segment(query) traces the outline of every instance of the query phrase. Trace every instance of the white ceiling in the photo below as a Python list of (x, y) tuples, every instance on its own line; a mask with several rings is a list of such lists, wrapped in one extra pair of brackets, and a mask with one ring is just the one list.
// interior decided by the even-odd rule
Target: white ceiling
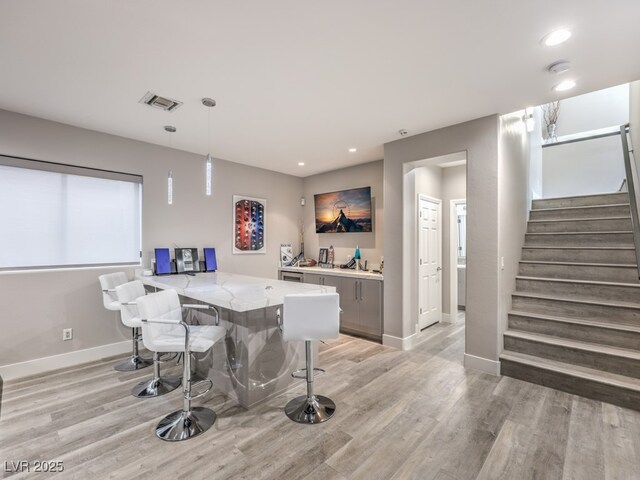
[[(562, 58), (572, 61), (573, 70), (562, 77), (576, 78), (579, 87), (564, 96), (583, 93), (640, 78), (640, 0), (562, 0), (451, 0), (327, 0), (316, 2), (301, 0), (239, 1), (201, 0), (0, 0), (0, 108), (161, 145), (169, 144), (162, 126), (170, 123), (178, 127), (172, 141), (174, 148), (205, 154), (207, 149), (207, 109), (200, 104), (201, 97), (210, 96), (219, 103), (211, 112), (212, 154), (220, 158), (302, 176), (383, 158), (383, 143), (400, 138), (398, 130), (405, 127), (411, 135), (494, 113), (506, 113), (556, 98), (551, 89), (559, 80), (544, 71), (547, 65)], [(183, 101), (184, 105), (171, 114), (137, 103), (148, 90)], [(540, 46), (541, 37), (559, 27), (569, 27), (574, 35), (566, 44), (552, 48)], [(357, 147), (357, 153), (348, 153), (348, 147)]]

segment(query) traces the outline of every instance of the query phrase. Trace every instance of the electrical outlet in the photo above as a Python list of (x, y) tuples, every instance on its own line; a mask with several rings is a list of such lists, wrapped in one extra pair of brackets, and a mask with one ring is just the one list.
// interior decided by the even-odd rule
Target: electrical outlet
[(65, 328), (67, 329), (63, 329), (63, 341), (72, 340), (73, 336), (73, 329), (71, 328)]

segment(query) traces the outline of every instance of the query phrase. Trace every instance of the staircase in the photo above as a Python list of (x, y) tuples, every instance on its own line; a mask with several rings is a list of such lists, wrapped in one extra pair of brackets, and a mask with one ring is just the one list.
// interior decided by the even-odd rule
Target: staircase
[(640, 285), (633, 239), (628, 193), (610, 194), (535, 200), (531, 212), (510, 312), (508, 316), (508, 328), (504, 335), (504, 351), (500, 358), (502, 374), (640, 411)]

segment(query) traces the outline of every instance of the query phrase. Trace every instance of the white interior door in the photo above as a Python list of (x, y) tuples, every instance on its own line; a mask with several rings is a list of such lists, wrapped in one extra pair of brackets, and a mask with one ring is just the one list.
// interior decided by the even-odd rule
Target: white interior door
[(418, 195), (418, 218), (419, 232), (418, 237), (419, 305), (419, 328), (422, 329), (440, 321), (442, 317), (442, 307), (441, 258), (442, 253), (441, 238), (441, 201), (422, 195)]

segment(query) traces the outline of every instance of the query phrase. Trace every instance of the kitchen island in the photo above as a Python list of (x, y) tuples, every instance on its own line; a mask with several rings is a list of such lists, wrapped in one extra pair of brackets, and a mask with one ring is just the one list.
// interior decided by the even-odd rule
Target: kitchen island
[[(137, 276), (149, 290), (174, 289), (180, 295), (182, 303), (201, 303), (215, 306), (220, 314), (220, 325), (226, 327), (227, 333), (224, 339), (216, 344), (209, 353), (196, 355), (196, 374), (213, 380), (215, 391), (221, 391), (238, 401), (243, 407), (248, 408), (287, 389), (294, 382), (289, 373), (305, 365), (304, 342), (284, 342), (278, 329), (276, 311), (283, 303), (284, 295), (300, 293), (331, 293), (337, 290), (332, 286), (298, 284), (277, 280), (220, 272), (189, 275), (184, 274), (161, 276)], [(212, 324), (214, 320), (213, 312), (192, 310), (188, 322), (202, 324)]]

